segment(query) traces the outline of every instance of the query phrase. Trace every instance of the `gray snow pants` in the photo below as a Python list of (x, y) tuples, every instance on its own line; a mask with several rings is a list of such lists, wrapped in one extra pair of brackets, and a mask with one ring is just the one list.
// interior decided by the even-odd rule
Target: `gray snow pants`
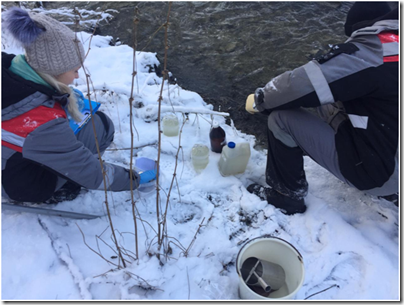
[(284, 110), (274, 111), (269, 115), (268, 122), (268, 154), (266, 174), (266, 180), (268, 184), (281, 193), (293, 198), (302, 198), (306, 196), (308, 188), (304, 170), (303, 154), (310, 156), (317, 163), (326, 169), (339, 179), (352, 186), (342, 175), (339, 168), (335, 142), (335, 133), (332, 127), (320, 118), (309, 112), (303, 109), (292, 109), (290, 110)]
[[(266, 175), (266, 179), (267, 183), (278, 191), (291, 197), (304, 197), (307, 193), (308, 185), (305, 176), (303, 165), (303, 155), (305, 154), (309, 156), (318, 164), (329, 171), (336, 177), (350, 186), (354, 187), (341, 173), (339, 165), (335, 142), (335, 130), (326, 122), (332, 117), (334, 109), (330, 104), (317, 109), (321, 118), (303, 109), (282, 110), (274, 111), (269, 115), (268, 122), (268, 155)], [(392, 194), (397, 192), (398, 176), (394, 174), (382, 187), (364, 191), (364, 192), (372, 195), (381, 196)]]
[[(93, 117), (94, 122), (97, 136), (98, 144), (102, 155), (112, 142), (114, 137), (115, 130), (114, 125), (110, 118), (102, 112), (98, 111)], [(76, 134), (76, 138), (83, 143), (85, 147), (89, 149), (92, 153), (98, 156), (94, 134), (93, 127), (91, 120)], [(58, 177), (57, 185), (56, 186), (55, 191), (59, 190), (68, 180)]]

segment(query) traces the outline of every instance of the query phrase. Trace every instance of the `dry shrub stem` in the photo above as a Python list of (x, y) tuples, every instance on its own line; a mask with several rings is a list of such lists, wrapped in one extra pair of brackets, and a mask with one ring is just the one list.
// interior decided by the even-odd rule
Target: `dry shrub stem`
[(134, 200), (133, 181), (133, 159), (134, 137), (132, 121), (133, 119), (133, 106), (132, 108), (134, 98), (133, 97), (134, 85), (134, 81), (137, 73), (136, 68), (136, 59), (137, 37), (137, 26), (139, 22), (138, 13), (138, 9), (137, 6), (135, 10), (134, 29), (134, 34), (133, 57), (133, 67), (131, 88), (131, 92), (129, 100), (130, 114), (130, 127), (131, 139), (130, 162), (130, 187), (132, 207), (132, 212), (134, 224), (135, 236), (135, 241), (136, 257), (139, 258), (138, 243), (138, 235), (136, 213), (136, 201)]
[(90, 247), (86, 242), (85, 236), (79, 225), (76, 223), (75, 223), (82, 235), (83, 241), (86, 246), (93, 252), (102, 258), (102, 259), (111, 264), (119, 269), (121, 269), (120, 265), (118, 265), (112, 262), (107, 259), (102, 255)]
[(153, 146), (157, 144), (157, 142), (153, 142), (153, 143), (146, 144), (142, 146), (135, 147), (131, 148), (133, 147), (123, 148), (116, 148), (106, 149), (106, 151), (118, 151), (137, 149), (135, 150), (149, 146)]
[[(116, 250), (101, 238), (101, 235), (96, 237), (98, 252), (93, 249), (86, 243), (84, 234), (80, 228), (78, 227), (83, 237), (84, 242), (88, 248), (106, 261), (119, 269), (126, 268), (126, 262), (129, 262), (128, 258), (134, 261), (139, 259), (138, 236), (137, 219), (141, 221), (144, 228), (144, 221), (152, 228), (156, 235), (149, 243), (147, 253), (150, 253), (150, 247), (157, 243), (157, 255), (158, 259), (164, 253), (167, 259), (171, 251), (170, 244), (177, 246), (187, 258), (190, 249), (194, 243), (197, 235), (203, 225), (205, 218), (202, 221), (190, 244), (187, 249), (176, 239), (168, 235), (167, 231), (167, 216), (171, 193), (175, 183), (179, 191), (177, 175), (178, 162), (180, 151), (184, 152), (181, 145), (181, 138), (184, 126), (189, 119), (188, 114), (195, 111), (187, 111), (180, 130), (178, 149), (175, 158), (175, 164), (174, 171), (167, 197), (165, 207), (160, 206), (161, 202), (160, 193), (160, 170), (162, 130), (161, 121), (163, 95), (165, 82), (168, 78), (167, 62), (169, 45), (168, 44), (168, 28), (170, 24), (170, 17), (172, 2), (168, 2), (167, 21), (158, 29), (156, 33), (162, 28), (165, 27), (164, 42), (165, 49), (164, 54), (164, 68), (162, 72), (163, 78), (161, 85), (158, 101), (158, 141), (139, 147), (134, 147), (134, 140), (133, 123), (133, 108), (135, 79), (137, 75), (136, 56), (138, 34), (139, 14), (138, 8), (136, 6), (133, 28), (134, 37), (133, 48), (133, 67), (131, 89), (129, 101), (130, 113), (130, 124), (131, 144), (131, 148), (111, 149), (106, 149), (109, 151), (124, 150), (130, 150), (130, 174), (132, 213), (133, 214), (135, 245), (135, 253), (120, 246), (116, 235), (111, 216), (108, 201), (107, 185), (109, 185), (102, 160), (96, 133), (95, 122), (91, 119), (93, 127), (98, 156), (102, 170), (105, 194), (105, 205), (110, 226), (111, 232), (111, 240), (115, 244)], [(141, 218), (134, 199), (133, 180), (134, 176), (133, 165), (134, 149), (138, 149), (143, 147), (157, 144), (158, 148), (157, 162), (156, 185), (156, 205), (157, 231), (148, 223)], [(101, 253), (98, 241), (100, 241), (110, 248), (119, 258), (118, 264), (113, 263), (104, 257)], [(87, 96), (90, 101), (90, 83), (96, 92), (89, 73), (83, 64), (84, 60), (81, 57), (82, 67), (85, 73), (87, 86)], [(95, 28), (90, 39), (90, 44), (85, 57), (87, 57), (91, 49), (91, 42), (96, 30)], [(74, 11), (79, 18), (83, 19), (76, 8)], [(199, 118), (199, 113), (195, 112), (197, 121)], [(147, 284), (152, 290), (157, 288)], [(76, 30), (76, 43), (79, 43)], [(76, 27), (79, 21), (76, 17)], [(93, 111), (92, 107), (90, 102), (90, 110)], [(161, 253), (161, 249), (163, 245), (163, 253)], [(100, 18), (95, 25), (98, 25)], [(153, 242), (157, 237), (157, 242)], [(115, 270), (110, 270), (104, 274)], [(139, 92), (139, 85), (137, 89)]]
[[(117, 249), (120, 260), (122, 261), (123, 267), (127, 267), (124, 260), (114, 232), (114, 228), (109, 208), (108, 200), (107, 185), (107, 180), (105, 170), (103, 163), (96, 132), (95, 123), (92, 115), (91, 120), (94, 133), (96, 147), (98, 155), (103, 176), (103, 180), (105, 193), (105, 206), (107, 210), (107, 214), (111, 228), (112, 233), (114, 242)], [(89, 101), (91, 101), (90, 89), (89, 80), (90, 76), (86, 69), (84, 65), (84, 60), (81, 55), (78, 43), (80, 42), (77, 37), (77, 29), (75, 32), (75, 39), (77, 54), (79, 54), (82, 68), (86, 76), (87, 90), (87, 96)], [(76, 22), (76, 26), (78, 29), (79, 20), (77, 17), (75, 21)], [(89, 103), (90, 107), (90, 111), (92, 114), (93, 110), (91, 103)], [(81, 16), (76, 8), (75, 11), (81, 19)]]
[(101, 15), (98, 15), (97, 17), (97, 21), (94, 27), (94, 30), (90, 38), (89, 45), (89, 47), (85, 56), (86, 59), (91, 49), (91, 43), (92, 39), (95, 34), (97, 28), (100, 21)]
[(197, 232), (195, 234), (193, 239), (184, 253), (184, 256), (187, 257), (189, 253), (190, 249), (194, 243), (196, 239), (198, 233), (203, 225), (203, 223), (205, 219), (205, 216), (202, 220), (202, 221), (199, 226)]
[(307, 297), (303, 300), (306, 300), (316, 295), (326, 291), (334, 287), (341, 288), (336, 284), (333, 285), (325, 289), (310, 295), (310, 296)]
[(168, 44), (168, 28), (172, 2), (169, 2), (169, 6), (167, 16), (167, 20), (164, 26), (165, 28), (165, 34), (164, 43), (165, 47), (164, 64), (164, 69), (162, 73), (163, 75), (163, 81), (162, 81), (160, 93), (158, 101), (159, 106), (158, 109), (158, 150), (157, 165), (156, 186), (157, 184), (156, 191), (156, 213), (158, 229), (158, 252), (160, 251), (162, 244), (163, 239), (162, 236), (162, 227), (160, 221), (159, 197), (159, 192), (160, 188), (159, 187), (160, 161), (161, 153), (161, 104), (163, 99), (162, 95), (163, 95), (164, 84), (168, 73), (167, 68)]
[(182, 150), (181, 142), (181, 138), (184, 126), (188, 119), (187, 117), (185, 120), (184, 120), (179, 133), (179, 140), (177, 152), (175, 158), (175, 164), (173, 176), (171, 182), (167, 196), (165, 210), (163, 215), (163, 219), (162, 224), (163, 229), (166, 229), (167, 223), (167, 215), (169, 203), (170, 198), (172, 189), (174, 184), (174, 181), (176, 181), (176, 175), (178, 164), (178, 158), (181, 148)]

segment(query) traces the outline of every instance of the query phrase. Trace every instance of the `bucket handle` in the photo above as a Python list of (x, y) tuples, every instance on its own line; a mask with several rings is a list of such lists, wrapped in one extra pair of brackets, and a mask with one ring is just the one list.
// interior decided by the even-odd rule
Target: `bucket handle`
[(239, 269), (240, 269), (238, 265), (239, 257), (240, 253), (241, 253), (243, 248), (248, 244), (253, 241), (257, 239), (264, 238), (271, 238), (280, 240), (290, 245), (298, 254), (298, 258), (302, 263), (303, 261), (303, 260), (302, 256), (298, 250), (292, 244), (285, 240), (281, 238), (274, 236), (270, 234), (265, 234), (260, 236), (259, 236), (245, 242), (240, 249), (237, 255), (236, 260), (236, 270), (239, 276), (241, 276)]

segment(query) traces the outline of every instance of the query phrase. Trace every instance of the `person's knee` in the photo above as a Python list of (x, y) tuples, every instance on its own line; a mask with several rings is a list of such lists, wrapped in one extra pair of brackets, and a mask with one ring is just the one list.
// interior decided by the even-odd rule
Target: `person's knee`
[(276, 110), (272, 112), (271, 113), (268, 118), (268, 126), (269, 130), (273, 133), (274, 137), (280, 141), (284, 144), (289, 147), (297, 147), (296, 143), (291, 136), (286, 130), (285, 125), (285, 118), (288, 114), (288, 110)]
[(109, 146), (112, 142), (114, 137), (115, 129), (114, 125), (112, 121), (105, 113), (98, 111), (96, 113), (100, 119), (101, 120), (104, 131), (104, 135), (103, 140), (106, 146)]

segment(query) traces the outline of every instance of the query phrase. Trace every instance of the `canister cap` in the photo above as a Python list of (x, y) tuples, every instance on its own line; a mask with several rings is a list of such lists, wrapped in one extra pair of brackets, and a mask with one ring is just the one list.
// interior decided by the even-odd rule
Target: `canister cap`
[(233, 149), (234, 147), (235, 149), (236, 145), (234, 142), (229, 142), (228, 145), (228, 147)]
[(215, 128), (219, 127), (219, 123), (217, 121), (213, 121), (212, 126), (214, 128)]

